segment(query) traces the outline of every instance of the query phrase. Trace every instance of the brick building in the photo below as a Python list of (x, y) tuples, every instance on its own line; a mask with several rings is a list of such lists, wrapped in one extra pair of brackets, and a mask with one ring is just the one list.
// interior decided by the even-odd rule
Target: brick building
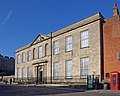
[(104, 37), (103, 36), (104, 40), (103, 38), (104, 42), (104, 78), (108, 78), (109, 80), (110, 76), (110, 72), (115, 71), (116, 71), (120, 72), (120, 17), (118, 9), (116, 3), (114, 3), (113, 12), (113, 16), (109, 18), (106, 18), (105, 21), (103, 29)]

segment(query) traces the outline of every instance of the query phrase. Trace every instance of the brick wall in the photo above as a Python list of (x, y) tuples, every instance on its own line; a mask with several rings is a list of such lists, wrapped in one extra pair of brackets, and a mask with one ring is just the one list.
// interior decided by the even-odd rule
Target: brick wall
[(104, 50), (104, 78), (106, 78), (106, 73), (110, 73), (112, 71), (116, 71), (120, 72), (120, 61), (118, 61), (117, 56), (118, 56), (118, 52), (120, 52), (120, 15), (116, 15), (118, 16), (114, 16), (110, 18), (105, 19), (105, 21), (103, 29), (103, 34)]

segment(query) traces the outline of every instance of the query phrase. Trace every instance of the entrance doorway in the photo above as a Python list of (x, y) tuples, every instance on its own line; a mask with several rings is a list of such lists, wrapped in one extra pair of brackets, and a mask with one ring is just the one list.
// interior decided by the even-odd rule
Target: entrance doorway
[(43, 81), (43, 66), (37, 66), (37, 83), (42, 83)]
[(39, 69), (39, 82), (42, 82), (43, 80), (43, 70), (42, 65)]

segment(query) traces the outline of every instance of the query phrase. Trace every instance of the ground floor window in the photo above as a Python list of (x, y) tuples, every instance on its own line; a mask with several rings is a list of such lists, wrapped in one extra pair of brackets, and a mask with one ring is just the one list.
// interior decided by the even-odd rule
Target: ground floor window
[(81, 58), (80, 61), (80, 67), (81, 73), (80, 71), (81, 75), (81, 78), (86, 78), (88, 74), (88, 67), (89, 61), (89, 57), (83, 57), (85, 58)]
[(31, 76), (30, 67), (27, 67), (27, 78), (29, 79)]
[(20, 78), (20, 68), (17, 68), (17, 78)]
[(22, 79), (24, 79), (25, 75), (25, 68), (22, 68)]
[(59, 63), (58, 62), (54, 62), (53, 65), (53, 75), (54, 79), (58, 79), (58, 65)]
[(72, 78), (72, 60), (66, 60), (65, 69), (65, 74), (66, 78)]

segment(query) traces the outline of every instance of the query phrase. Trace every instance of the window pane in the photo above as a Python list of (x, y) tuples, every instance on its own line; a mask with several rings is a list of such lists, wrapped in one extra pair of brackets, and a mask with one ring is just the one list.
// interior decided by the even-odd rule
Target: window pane
[(20, 78), (20, 68), (17, 68), (17, 78)]
[(58, 54), (59, 52), (59, 41), (57, 40), (53, 42), (53, 46), (54, 50), (53, 48), (54, 54)]
[(66, 39), (66, 51), (71, 51), (72, 49), (72, 36), (67, 36)]
[(21, 54), (17, 55), (17, 63), (20, 63), (20, 55)]
[(68, 60), (67, 62), (66, 60), (66, 78), (72, 77), (72, 60)]
[(28, 61), (32, 60), (31, 59), (31, 51), (28, 51)]
[(30, 67), (27, 67), (27, 74), (28, 80), (31, 76), (29, 75), (31, 75), (30, 71)]
[(22, 78), (26, 77), (25, 76), (25, 68), (22, 68)]
[(54, 62), (56, 63), (53, 63), (53, 71), (54, 79), (58, 79), (58, 62)]
[(80, 44), (81, 46), (80, 47), (82, 48), (90, 46), (88, 44), (88, 30), (86, 30), (81, 32), (80, 33)]
[(26, 52), (22, 53), (22, 62), (25, 62), (26, 57), (25, 53)]
[(80, 65), (81, 69), (80, 67), (81, 71), (81, 77), (85, 78), (83, 77), (87, 78), (86, 77), (88, 74), (88, 70), (89, 58), (87, 57), (83, 58), (81, 58), (80, 63), (81, 67)]
[(38, 56), (39, 58), (42, 57), (42, 46), (38, 47)]

